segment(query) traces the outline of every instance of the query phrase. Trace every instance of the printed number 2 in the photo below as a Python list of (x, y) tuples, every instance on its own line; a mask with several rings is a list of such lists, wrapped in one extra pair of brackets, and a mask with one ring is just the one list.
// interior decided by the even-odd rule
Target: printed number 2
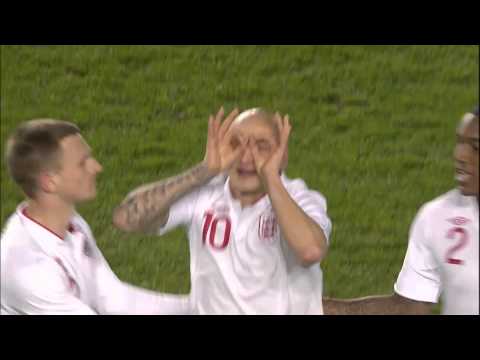
[(450, 264), (459, 265), (463, 265), (465, 261), (453, 257), (454, 253), (458, 252), (460, 250), (465, 247), (468, 241), (468, 235), (464, 228), (456, 227), (449, 230), (447, 234), (447, 239), (455, 239), (456, 235), (459, 235), (459, 242), (449, 249), (446, 255), (446, 262)]
[[(202, 236), (202, 243), (205, 244), (206, 242), (207, 235), (210, 229), (209, 243), (211, 247), (218, 250), (222, 250), (227, 247), (230, 239), (231, 225), (230, 218), (226, 216), (213, 218), (213, 213), (205, 213), (205, 219)], [(217, 245), (215, 242), (215, 238), (217, 225), (219, 221), (225, 221), (225, 229), (223, 241), (221, 244)]]

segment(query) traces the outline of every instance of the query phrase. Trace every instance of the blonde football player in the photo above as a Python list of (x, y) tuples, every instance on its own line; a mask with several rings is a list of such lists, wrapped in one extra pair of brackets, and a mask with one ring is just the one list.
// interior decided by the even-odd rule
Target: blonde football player
[(289, 180), (284, 173), (287, 163), (287, 148), (291, 127), (288, 117), (273, 114), (261, 109), (252, 109), (239, 115), (235, 110), (222, 122), (223, 110), (210, 118), (206, 154), (204, 161), (181, 175), (141, 187), (130, 194), (114, 213), (114, 224), (125, 231), (147, 232), (161, 235), (180, 225), (186, 227), (190, 245), (191, 299), (195, 314), (322, 314), (322, 274), (319, 263), (326, 256), (331, 225), (325, 198), (319, 193), (308, 189), (302, 180)]

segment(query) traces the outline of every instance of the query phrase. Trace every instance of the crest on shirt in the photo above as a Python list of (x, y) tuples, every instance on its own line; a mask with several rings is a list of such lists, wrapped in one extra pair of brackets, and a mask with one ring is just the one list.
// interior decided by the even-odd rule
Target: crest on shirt
[(258, 235), (259, 239), (268, 243), (272, 243), (278, 230), (277, 221), (275, 215), (272, 211), (268, 211), (260, 216), (258, 226)]

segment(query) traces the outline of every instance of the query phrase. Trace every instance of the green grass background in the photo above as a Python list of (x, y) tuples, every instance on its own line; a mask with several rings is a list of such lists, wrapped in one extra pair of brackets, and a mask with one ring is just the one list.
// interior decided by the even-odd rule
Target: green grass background
[(479, 46), (196, 46), (9, 46), (1, 45), (1, 129), (2, 151), (1, 184), (1, 226), (23, 197), (8, 177), (3, 158), (6, 138), (20, 122), (34, 118), (47, 117), (69, 120), (78, 124), (105, 170), (98, 180), (99, 194), (95, 201), (81, 206), (79, 210), (90, 224), (102, 251), (119, 277), (134, 284), (165, 292), (186, 293), (190, 290), (188, 245), (183, 230), (178, 230), (161, 238), (121, 234), (111, 226), (112, 210), (130, 190), (141, 184), (176, 174), (200, 161), (204, 153), (208, 115), (223, 105), (229, 110), (236, 106), (242, 109), (259, 106), (290, 114), (293, 123), (288, 177), (302, 177), (311, 188), (322, 192), (328, 200), (329, 213), (334, 224), (330, 252), (323, 264), (326, 296), (351, 297), (390, 292), (403, 261), (412, 219), (421, 204), (453, 188), (452, 157), (457, 121), (479, 101)]

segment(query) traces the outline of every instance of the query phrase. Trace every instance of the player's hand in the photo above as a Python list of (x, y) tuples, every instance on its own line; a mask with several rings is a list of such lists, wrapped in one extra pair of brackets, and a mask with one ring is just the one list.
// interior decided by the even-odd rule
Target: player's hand
[(206, 152), (204, 160), (208, 168), (209, 173), (214, 176), (229, 170), (236, 160), (238, 160), (242, 154), (246, 146), (246, 139), (240, 138), (234, 138), (231, 129), (231, 124), (239, 113), (238, 109), (235, 109), (222, 121), (224, 114), (223, 106), (214, 117), (212, 114), (209, 119)]
[(288, 141), (291, 130), (290, 120), (288, 115), (282, 118), (278, 112), (275, 116), (275, 120), (280, 138), (280, 142), (276, 150), (271, 155), (268, 159), (263, 159), (260, 155), (257, 147), (252, 138), (248, 142), (248, 146), (252, 154), (255, 164), (257, 172), (264, 182), (269, 180), (269, 179), (278, 177), (283, 167), (286, 163), (288, 155)]

